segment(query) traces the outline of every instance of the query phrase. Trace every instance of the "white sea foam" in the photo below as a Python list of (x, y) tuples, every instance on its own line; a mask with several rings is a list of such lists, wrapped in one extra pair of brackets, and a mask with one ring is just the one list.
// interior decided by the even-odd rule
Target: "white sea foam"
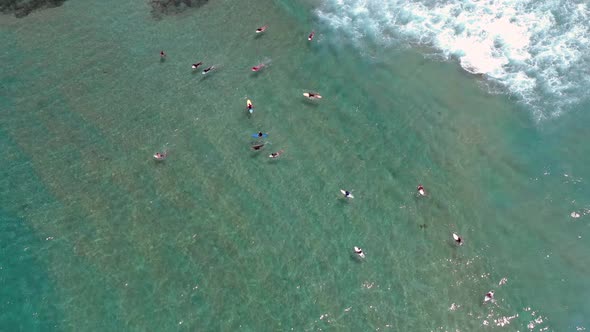
[(367, 39), (387, 45), (403, 45), (413, 43), (429, 46), (437, 50), (439, 55), (447, 59), (457, 59), (464, 69), (475, 74), (482, 74), (487, 78), (504, 86), (508, 92), (533, 108), (540, 118), (556, 116), (571, 105), (588, 98), (590, 87), (590, 19), (589, 4), (580, 0), (357, 0), (325, 0), (316, 12), (317, 16), (332, 28), (344, 34), (349, 39), (362, 44)]

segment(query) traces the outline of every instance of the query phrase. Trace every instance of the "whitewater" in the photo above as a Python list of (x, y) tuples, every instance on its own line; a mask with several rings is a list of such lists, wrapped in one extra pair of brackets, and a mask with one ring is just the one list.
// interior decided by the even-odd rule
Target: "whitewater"
[(590, 84), (590, 38), (590, 16), (587, 2), (566, 0), (493, 0), (485, 1), (471, 0), (431, 1), (381, 0), (327, 0), (315, 11), (319, 20), (340, 33), (361, 48), (368, 42), (386, 46), (405, 47), (418, 45), (428, 50), (426, 55), (457, 61), (465, 71), (485, 77), (490, 92), (504, 92), (527, 106), (537, 120), (553, 118), (588, 100)]

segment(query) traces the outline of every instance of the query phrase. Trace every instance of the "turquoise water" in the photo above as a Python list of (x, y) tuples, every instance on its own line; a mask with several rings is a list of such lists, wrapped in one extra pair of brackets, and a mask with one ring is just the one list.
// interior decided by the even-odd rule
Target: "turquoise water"
[[(424, 58), (425, 49), (372, 46), (360, 50), (314, 18), (314, 2), (267, 1), (212, 1), (199, 8), (155, 21), (145, 1), (84, 3), (71, 0), (58, 8), (41, 11), (22, 19), (0, 17), (0, 34), (6, 46), (2, 53), (0, 143), (5, 156), (0, 178), (2, 203), (0, 277), (2, 282), (1, 331), (198, 331), (369, 330), (432, 331), (529, 330), (570, 331), (589, 327), (588, 276), (590, 190), (584, 185), (589, 177), (587, 140), (588, 104), (579, 103), (555, 119), (539, 122), (525, 105), (505, 94), (488, 94), (485, 81), (462, 70), (456, 63)], [(250, 150), (252, 132), (269, 132), (268, 145), (259, 154)], [(206, 76), (191, 71), (190, 65), (198, 60), (220, 68)], [(318, 90), (325, 98), (311, 103), (300, 96), (306, 90)], [(254, 75), (249, 68), (269, 58), (271, 66)], [(452, 231), (463, 235), (466, 244), (458, 249), (451, 241)], [(168, 148), (169, 159), (156, 164), (152, 154)], [(482, 305), (483, 294), (494, 289), (497, 303)], [(414, 194), (417, 183), (423, 183), (430, 195), (419, 199)], [(356, 244), (368, 255), (360, 262), (350, 254)], [(339, 189), (353, 189), (354, 200), (340, 198)], [(256, 111), (250, 117), (245, 110), (246, 99), (252, 99)], [(267, 23), (270, 30), (257, 37), (253, 30)], [(276, 161), (266, 156), (282, 148), (286, 152)], [(305, 38), (312, 29), (317, 32), (313, 44)], [(166, 50), (166, 61), (160, 61), (159, 50)], [(580, 219), (570, 218), (572, 210), (581, 213)]]

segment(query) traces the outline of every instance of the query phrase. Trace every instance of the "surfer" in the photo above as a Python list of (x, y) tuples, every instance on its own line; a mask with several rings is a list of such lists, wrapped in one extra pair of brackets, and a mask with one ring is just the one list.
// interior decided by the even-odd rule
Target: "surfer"
[(315, 33), (313, 30), (309, 35), (308, 37), (308, 41), (312, 41), (314, 37)]
[(269, 155), (269, 158), (277, 158), (285, 151), (283, 150), (279, 150), (279, 151), (272, 153)]
[(165, 58), (166, 57), (166, 53), (162, 50), (160, 53), (161, 58)]
[(250, 114), (252, 114), (254, 110), (253, 107), (253, 102), (252, 104), (251, 100), (248, 99), (247, 102), (247, 108)]
[(253, 150), (257, 151), (262, 149), (265, 145), (264, 143), (260, 143), (262, 144), (257, 144), (252, 146), (252, 150)]
[(305, 92), (304, 94), (303, 92), (303, 96), (307, 97), (309, 99), (320, 99), (323, 97), (320, 94), (316, 93), (309, 92)]
[(484, 299), (484, 303), (491, 301), (494, 299), (494, 293), (493, 291), (489, 291), (489, 292), (485, 294)]
[(363, 251), (360, 247), (354, 246), (354, 250), (355, 254), (356, 254), (361, 258), (365, 258), (365, 255)]
[(420, 183), (417, 188), (418, 194), (421, 196), (426, 196), (426, 193), (424, 188)]
[(192, 64), (192, 69), (196, 69), (203, 64), (203, 62), (200, 62)]
[(342, 189), (340, 190), (342, 194), (343, 194), (345, 198), (354, 198), (354, 197), (351, 192), (347, 190), (342, 190)]
[(265, 64), (264, 63), (260, 63), (262, 64), (258, 64), (257, 66), (252, 67), (252, 71), (254, 72), (257, 72), (261, 70), (261, 69), (265, 67)]
[(256, 33), (261, 33), (265, 31), (267, 29), (268, 25), (265, 25), (261, 27), (257, 29), (256, 28)]
[(213, 66), (211, 66), (203, 70), (202, 74), (206, 74), (211, 71), (215, 69), (215, 67)]
[(166, 159), (167, 157), (167, 152), (156, 152), (153, 157), (154, 157), (154, 159), (158, 161), (162, 161)]
[(257, 137), (260, 138), (266, 137), (267, 135), (259, 131), (257, 134)]
[(456, 243), (456, 244), (460, 246), (463, 245), (463, 241), (461, 237), (455, 233), (452, 234), (454, 240)]

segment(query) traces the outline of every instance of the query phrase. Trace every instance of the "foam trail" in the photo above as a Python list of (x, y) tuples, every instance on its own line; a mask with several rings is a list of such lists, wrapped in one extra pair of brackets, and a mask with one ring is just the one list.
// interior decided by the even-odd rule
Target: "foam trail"
[(558, 116), (563, 110), (588, 98), (590, 89), (590, 16), (588, 4), (572, 0), (452, 0), (440, 1), (380, 0), (326, 0), (316, 12), (319, 19), (350, 39), (361, 44), (368, 38), (381, 44), (398, 46), (413, 43), (430, 46), (437, 50), (438, 54), (446, 59), (457, 59), (464, 69), (475, 74), (481, 74), (505, 87), (506, 91), (531, 107), (539, 119)]

